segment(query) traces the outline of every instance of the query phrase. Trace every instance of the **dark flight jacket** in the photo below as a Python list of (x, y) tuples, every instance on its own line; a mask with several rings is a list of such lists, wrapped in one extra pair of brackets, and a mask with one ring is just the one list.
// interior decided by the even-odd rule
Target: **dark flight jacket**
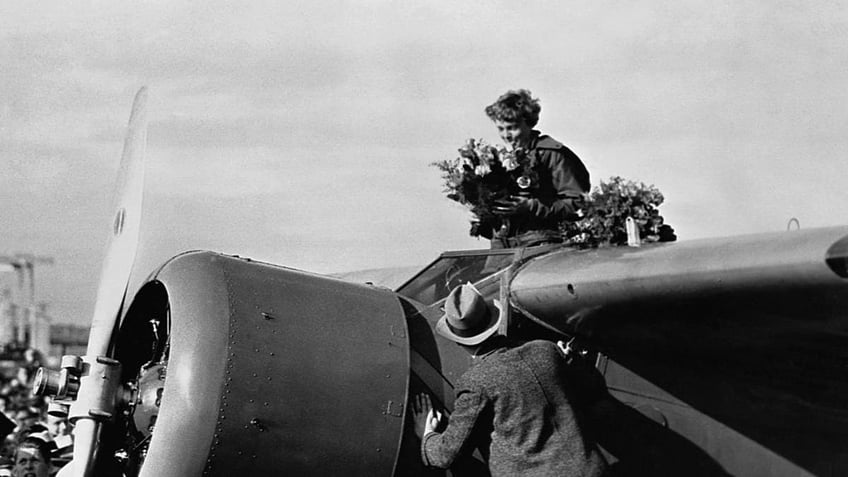
[(422, 439), (422, 457), (427, 465), (448, 469), (460, 455), (470, 455), (476, 447), (488, 457), (491, 476), (602, 476), (606, 470), (606, 464), (596, 444), (587, 439), (581, 412), (576, 409), (581, 398), (574, 382), (569, 382), (569, 375), (573, 374), (557, 346), (550, 342), (538, 340), (514, 348), (500, 347), (478, 358), (475, 363), (457, 382), (454, 410), (443, 433), (431, 432)]
[[(528, 155), (534, 173), (538, 176), (531, 197), (535, 199), (528, 213), (507, 217), (508, 233), (506, 237), (509, 246), (526, 246), (541, 242), (561, 242), (559, 223), (564, 220), (577, 220), (576, 212), (579, 208), (583, 195), (590, 191), (590, 175), (585, 166), (575, 153), (567, 147), (549, 136), (534, 131), (534, 137)], [(499, 224), (491, 224), (497, 228)]]

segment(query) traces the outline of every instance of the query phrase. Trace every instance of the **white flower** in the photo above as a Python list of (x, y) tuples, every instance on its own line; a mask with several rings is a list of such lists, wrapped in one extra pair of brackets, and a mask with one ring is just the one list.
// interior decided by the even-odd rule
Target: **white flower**
[(486, 162), (491, 164), (494, 158), (494, 154), (491, 149), (491, 147), (482, 142), (479, 147), (475, 149), (475, 153), (480, 160), (480, 162)]
[(502, 160), (502, 165), (506, 171), (511, 171), (517, 169), (520, 165), (516, 158), (511, 155), (506, 155)]
[(481, 162), (481, 164), (475, 167), (475, 173), (480, 176), (484, 176), (490, 173), (491, 172), (491, 168), (488, 162)]

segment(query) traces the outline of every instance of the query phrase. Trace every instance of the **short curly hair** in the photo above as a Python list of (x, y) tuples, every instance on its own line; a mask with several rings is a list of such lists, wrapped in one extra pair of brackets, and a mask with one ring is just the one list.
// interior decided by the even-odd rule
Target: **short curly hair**
[(486, 115), (493, 121), (506, 121), (511, 122), (524, 120), (528, 126), (533, 127), (538, 123), (541, 107), (537, 98), (533, 98), (529, 90), (523, 89), (511, 90), (500, 96), (497, 101), (485, 108)]

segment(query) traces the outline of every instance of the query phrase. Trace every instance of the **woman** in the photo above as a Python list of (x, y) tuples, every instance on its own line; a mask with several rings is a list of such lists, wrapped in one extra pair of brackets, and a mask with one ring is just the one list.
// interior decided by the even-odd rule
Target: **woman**
[(529, 90), (522, 89), (508, 91), (485, 109), (486, 114), (494, 123), (503, 142), (515, 153), (528, 173), (521, 175), (519, 186), (522, 192), (500, 201), (493, 211), (498, 219), (481, 224), (480, 230), (491, 229), (481, 234), (491, 239), (491, 248), (522, 247), (562, 242), (559, 225), (563, 220), (576, 220), (581, 201), (590, 188), (589, 173), (579, 158), (568, 148), (552, 138), (533, 129), (538, 122), (541, 108), (538, 99), (533, 99)]

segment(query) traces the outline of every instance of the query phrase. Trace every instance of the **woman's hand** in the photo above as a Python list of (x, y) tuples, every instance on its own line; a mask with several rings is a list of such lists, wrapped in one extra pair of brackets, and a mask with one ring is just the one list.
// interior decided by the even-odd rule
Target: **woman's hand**
[(533, 202), (535, 199), (519, 196), (510, 196), (510, 197), (496, 201), (493, 209), (493, 213), (503, 216), (508, 216), (526, 213), (531, 211)]

